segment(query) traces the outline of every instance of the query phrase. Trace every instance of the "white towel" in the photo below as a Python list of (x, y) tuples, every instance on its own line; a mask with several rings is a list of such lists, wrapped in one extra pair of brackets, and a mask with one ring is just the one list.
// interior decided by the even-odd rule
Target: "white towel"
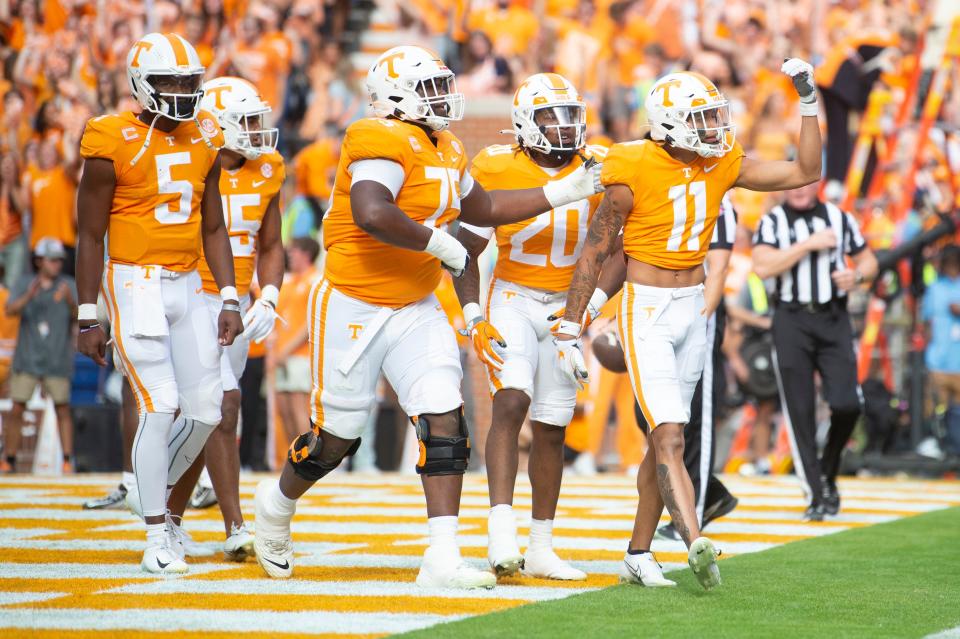
[(364, 328), (360, 334), (357, 342), (340, 362), (337, 366), (337, 370), (344, 375), (348, 375), (353, 366), (386, 323), (387, 321), (396, 311), (388, 307), (382, 307), (374, 316), (371, 322)]
[(131, 335), (135, 337), (145, 337), (152, 338), (169, 336), (169, 327), (165, 312), (162, 295), (161, 282), (162, 266), (137, 266), (133, 275), (132, 300), (132, 320), (130, 326)]

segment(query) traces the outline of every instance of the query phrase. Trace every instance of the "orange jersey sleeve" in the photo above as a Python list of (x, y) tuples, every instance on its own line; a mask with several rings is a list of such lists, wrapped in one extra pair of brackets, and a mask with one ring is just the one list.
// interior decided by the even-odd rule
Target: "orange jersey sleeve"
[(108, 229), (108, 254), (111, 260), (131, 264), (158, 265), (170, 270), (185, 272), (195, 270), (200, 254), (200, 206), (205, 188), (205, 180), (215, 161), (223, 138), (211, 114), (201, 111), (196, 122), (182, 122), (170, 133), (154, 128), (150, 145), (137, 161), (132, 162), (143, 146), (148, 127), (131, 112), (97, 117), (88, 121), (81, 142), (81, 155), (85, 158), (104, 158), (112, 161), (117, 176)]
[[(498, 253), (494, 276), (523, 286), (552, 291), (567, 290), (577, 261), (584, 243), (589, 223), (602, 197), (598, 195), (551, 210), (529, 219), (495, 228)], [(482, 150), (473, 160), (471, 174), (487, 190), (536, 188), (567, 175), (583, 163), (577, 156), (564, 168), (554, 173), (541, 168), (526, 154), (514, 147), (505, 145), (494, 145)], [(585, 154), (602, 161), (608, 149), (601, 146), (588, 146)]]
[(633, 192), (633, 206), (626, 219), (624, 227), (624, 250), (631, 258), (663, 268), (678, 270), (695, 267), (703, 262), (719, 213), (721, 199), (737, 180), (744, 152), (738, 142), (727, 154), (719, 158), (698, 158), (688, 165), (675, 159), (653, 141), (635, 141), (612, 146), (604, 162), (601, 177), (603, 185), (624, 184)]
[(378, 241), (358, 227), (353, 219), (350, 197), (352, 182), (350, 167), (355, 161), (381, 159), (398, 163), (403, 169), (404, 181), (395, 199), (396, 205), (415, 222), (442, 229), (460, 215), (460, 183), (466, 171), (467, 160), (461, 142), (449, 131), (439, 132), (432, 141), (420, 127), (397, 120), (367, 118), (356, 122), (348, 128), (343, 142), (330, 208), (324, 220), (324, 244), (326, 249), (325, 276), (335, 288), (350, 296), (372, 304), (397, 308), (422, 299), (437, 287), (441, 274), (440, 261), (425, 252), (408, 250)]
[[(257, 239), (261, 225), (270, 204), (279, 194), (286, 176), (283, 159), (278, 153), (274, 152), (252, 160), (248, 160), (238, 169), (232, 172), (222, 169), (219, 182), (224, 218), (231, 244), (237, 289), (241, 297), (249, 292), (256, 264)], [(218, 293), (219, 289), (205, 259), (201, 258), (198, 267), (205, 292)]]

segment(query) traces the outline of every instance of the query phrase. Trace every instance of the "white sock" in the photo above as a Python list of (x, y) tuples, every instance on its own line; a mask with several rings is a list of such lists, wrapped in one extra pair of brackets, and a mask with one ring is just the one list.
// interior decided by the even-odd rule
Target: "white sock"
[(189, 468), (203, 449), (207, 439), (217, 426), (184, 417), (180, 414), (171, 430), (172, 435), (168, 443), (168, 482), (170, 486), (174, 485)]
[(154, 545), (158, 545), (162, 543), (166, 534), (166, 524), (146, 524), (146, 531), (148, 546)]
[(136, 475), (132, 472), (123, 471), (121, 484), (129, 491), (132, 488), (136, 487)]
[(166, 413), (146, 413), (139, 416), (139, 424), (133, 447), (132, 459), (142, 510), (144, 517), (164, 515), (166, 511), (165, 491), (167, 484), (167, 446), (170, 430), (173, 423), (173, 415)]
[(280, 489), (279, 485), (279, 481), (275, 481), (269, 489), (268, 497), (265, 501), (264, 505), (268, 515), (276, 519), (291, 520), (296, 510), (297, 501), (286, 497)]
[(553, 520), (545, 520), (531, 519), (528, 552), (531, 551), (552, 549), (552, 536)]
[(428, 518), (429, 538), (429, 549), (460, 557), (460, 552), (457, 544), (456, 537), (458, 526), (458, 516), (439, 516), (437, 517)]
[(493, 535), (511, 535), (516, 536), (516, 522), (514, 513), (511, 504), (498, 504), (490, 508), (488, 519), (488, 534)]

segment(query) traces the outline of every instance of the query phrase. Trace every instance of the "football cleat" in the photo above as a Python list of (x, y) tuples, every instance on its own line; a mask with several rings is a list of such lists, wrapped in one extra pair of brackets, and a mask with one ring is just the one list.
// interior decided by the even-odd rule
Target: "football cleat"
[(552, 548), (546, 548), (532, 551), (528, 549), (523, 560), (523, 574), (527, 576), (548, 579), (560, 580), (581, 581), (587, 578), (586, 573), (574, 567), (558, 556)]
[(496, 577), (493, 573), (475, 568), (458, 557), (456, 561), (450, 561), (450, 555), (442, 553), (433, 553), (429, 547), (424, 556), (416, 581), (416, 585), (425, 588), (460, 589), (492, 589), (496, 584)]
[(825, 515), (825, 511), (824, 506), (818, 503), (812, 503), (806, 509), (802, 517), (802, 521), (813, 522), (823, 522)]
[(488, 560), (497, 577), (512, 576), (524, 568), (524, 557), (519, 548), (515, 535), (491, 534), (488, 540)]
[(289, 578), (293, 571), (293, 553), (289, 519), (272, 517), (266, 511), (266, 493), (271, 483), (277, 480), (264, 480), (258, 484), (255, 494), (255, 513), (257, 533), (254, 538), (254, 550), (258, 563), (271, 578)]
[(126, 507), (125, 502), (127, 491), (126, 487), (122, 483), (115, 489), (106, 496), (84, 502), (83, 509), (95, 510), (96, 509), (121, 509)]
[(619, 576), (620, 583), (630, 583), (650, 587), (676, 587), (676, 582), (665, 578), (660, 565), (656, 560), (655, 556), (650, 551), (639, 554), (626, 553), (624, 559)]
[(203, 509), (208, 508), (218, 503), (218, 499), (213, 488), (201, 485), (198, 485), (190, 499), (190, 507), (196, 509)]
[(169, 536), (160, 543), (148, 546), (143, 556), (141, 563), (141, 567), (147, 572), (158, 574), (180, 574), (188, 572), (188, 566), (170, 545)]
[(141, 519), (143, 519), (142, 507), (141, 505), (138, 486), (135, 483), (127, 487), (127, 491), (125, 497), (125, 503), (128, 509), (134, 514)]
[(694, 574), (703, 588), (708, 591), (722, 583), (717, 563), (718, 553), (711, 540), (705, 537), (698, 537), (691, 545), (688, 552), (688, 563)]
[(253, 534), (248, 530), (245, 524), (238, 526), (231, 524), (231, 533), (224, 543), (223, 552), (225, 559), (238, 562), (242, 562), (249, 556), (253, 556), (255, 551), (254, 546), (255, 539)]
[(835, 479), (831, 480), (825, 476), (821, 476), (822, 488), (823, 509), (825, 514), (833, 516), (838, 515), (840, 508), (840, 496)]
[(176, 523), (174, 519), (168, 512), (166, 516), (166, 521), (171, 541), (171, 548), (182, 558), (187, 556), (194, 557), (201, 557), (214, 555), (214, 551), (200, 543), (195, 541), (187, 531), (183, 527)]

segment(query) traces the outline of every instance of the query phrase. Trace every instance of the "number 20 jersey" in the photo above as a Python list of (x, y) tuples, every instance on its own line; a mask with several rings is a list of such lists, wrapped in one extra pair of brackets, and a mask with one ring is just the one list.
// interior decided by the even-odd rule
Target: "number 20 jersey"
[[(523, 286), (550, 291), (566, 290), (569, 286), (578, 257), (585, 241), (589, 223), (601, 200), (602, 193), (589, 198), (568, 204), (519, 222), (500, 226), (495, 229), (498, 251), (494, 277)], [(538, 165), (525, 153), (512, 145), (493, 145), (482, 150), (473, 160), (470, 170), (475, 179), (487, 190), (536, 188), (544, 186), (550, 181), (565, 177), (584, 162), (578, 155), (566, 166), (559, 170), (548, 171)], [(603, 162), (607, 147), (591, 145), (584, 150), (584, 155)]]
[(633, 194), (633, 205), (625, 220), (623, 234), (624, 251), (630, 258), (665, 269), (682, 270), (698, 266), (704, 261), (720, 211), (720, 201), (737, 180), (744, 153), (738, 142), (724, 156), (717, 158), (698, 157), (689, 165), (674, 159), (658, 144), (648, 139), (612, 145), (602, 166), (601, 182), (606, 186), (621, 184), (628, 186)]
[(187, 272), (195, 270), (201, 253), (200, 208), (207, 176), (216, 159), (218, 150), (223, 144), (223, 136), (212, 115), (202, 110), (198, 116), (199, 128), (195, 122), (182, 122), (170, 133), (154, 128), (149, 146), (134, 165), (130, 162), (142, 148), (149, 125), (142, 122), (132, 112), (96, 117), (87, 122), (81, 142), (81, 157), (107, 159), (113, 163), (116, 180), (108, 227), (108, 255), (112, 261), (129, 264), (157, 265), (172, 271)]
[(362, 230), (354, 221), (350, 193), (352, 185), (351, 164), (362, 160), (377, 159), (395, 162), (403, 168), (404, 181), (395, 199), (396, 206), (415, 222), (442, 229), (460, 215), (460, 185), (468, 163), (461, 142), (448, 130), (435, 133), (436, 145), (419, 126), (397, 120), (366, 118), (349, 125), (343, 142), (330, 209), (322, 223), (326, 251), (325, 277), (336, 289), (349, 296), (374, 305), (397, 308), (422, 300), (436, 288), (441, 278), (441, 267), (438, 259), (425, 252), (409, 250), (381, 242)]

